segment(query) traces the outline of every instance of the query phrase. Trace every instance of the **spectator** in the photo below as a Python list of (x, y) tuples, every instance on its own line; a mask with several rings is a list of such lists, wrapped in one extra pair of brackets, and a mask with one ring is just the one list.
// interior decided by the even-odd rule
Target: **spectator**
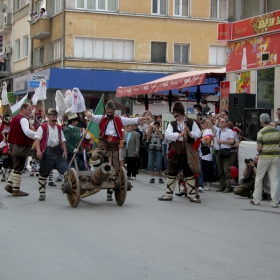
[(257, 149), (259, 153), (259, 159), (257, 173), (256, 172), (255, 189), (253, 195), (253, 199), (250, 203), (254, 205), (259, 205), (261, 201), (262, 195), (262, 187), (263, 179), (267, 171), (270, 180), (271, 194), (271, 204), (273, 208), (277, 208), (279, 201), (278, 190), (279, 168), (279, 152), (280, 136), (280, 132), (275, 128), (270, 125), (270, 116), (267, 114), (260, 114), (260, 122), (263, 127), (257, 134)]
[(127, 175), (128, 179), (136, 180), (137, 167), (136, 162), (137, 159), (139, 155), (140, 139), (139, 133), (133, 130), (133, 125), (127, 125), (127, 132), (125, 136), (125, 146), (124, 153), (126, 161), (127, 167)]
[(223, 109), (220, 114), (221, 117), (228, 119), (228, 115), (229, 115), (228, 111), (225, 109)]
[(209, 111), (210, 111), (210, 107), (208, 106), (207, 101), (206, 99), (201, 99), (200, 104), (202, 108), (202, 116), (206, 116)]
[(193, 107), (194, 108), (194, 112), (195, 114), (202, 113), (202, 106), (200, 105), (195, 104)]
[[(198, 150), (200, 162), (201, 172), (199, 173), (198, 182), (198, 186), (199, 192), (203, 192), (204, 188), (203, 181), (202, 162), (202, 159), (201, 144)], [(202, 134), (203, 134), (204, 130), (205, 130), (205, 126), (206, 120), (204, 117), (200, 122)]]
[(0, 48), (0, 59), (1, 65), (0, 63), (1, 68), (0, 70), (2, 71), (6, 71), (6, 55), (4, 51), (3, 52), (2, 48)]
[(141, 150), (141, 144), (143, 140), (143, 132), (139, 129), (137, 124), (134, 124), (134, 128), (133, 126), (135, 133), (136, 131), (139, 135), (139, 140), (138, 155), (136, 159), (136, 174), (138, 174), (140, 166), (140, 162)]
[(138, 127), (143, 133), (143, 138), (141, 142), (140, 143), (141, 146), (139, 158), (140, 160), (140, 169), (146, 169), (148, 164), (148, 143), (146, 139), (146, 131), (148, 128), (148, 126), (143, 119), (139, 119), (139, 123)]
[(243, 177), (245, 177), (238, 182), (238, 186), (234, 188), (234, 194), (237, 195), (244, 197), (252, 198), (252, 194), (254, 190), (255, 179), (259, 157), (258, 153), (253, 160), (247, 159), (245, 161), (246, 164), (243, 173)]
[(280, 130), (280, 108), (278, 108), (276, 112), (277, 118), (278, 119), (274, 122), (269, 123), (271, 124), (271, 126), (275, 127), (279, 132)]
[[(46, 17), (48, 14), (46, 10), (44, 9), (46, 8), (41, 8), (40, 13), (40, 17)], [(42, 11), (42, 16), (41, 14)]]
[(215, 190), (218, 192), (222, 192), (227, 193), (231, 192), (231, 187), (230, 162), (230, 152), (227, 157), (222, 156), (221, 151), (221, 149), (231, 149), (231, 145), (232, 145), (234, 141), (234, 137), (233, 133), (231, 129), (227, 128), (228, 120), (224, 118), (220, 118), (219, 125), (220, 128), (214, 127), (215, 132), (215, 136), (214, 147), (216, 151), (216, 158), (218, 170), (218, 176), (220, 184), (220, 185), (219, 189)]
[(162, 178), (162, 141), (164, 137), (161, 132), (160, 127), (160, 123), (156, 120), (153, 125), (154, 126), (149, 126), (148, 130), (147, 139), (149, 142), (148, 164), (148, 168), (151, 172), (151, 176), (150, 183), (155, 183), (154, 173), (155, 169), (155, 167), (158, 173), (159, 179), (159, 183), (164, 183), (163, 179)]
[(239, 131), (238, 130), (234, 128), (233, 124), (230, 120), (228, 123), (228, 128), (232, 130), (233, 132), (234, 138), (234, 142), (231, 146), (230, 167), (231, 166), (238, 166), (238, 152), (237, 154), (239, 143), (239, 139), (237, 131)]

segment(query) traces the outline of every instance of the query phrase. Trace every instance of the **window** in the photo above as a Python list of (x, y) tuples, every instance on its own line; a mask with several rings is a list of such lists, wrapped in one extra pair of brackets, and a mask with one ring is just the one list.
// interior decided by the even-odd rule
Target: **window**
[(40, 0), (36, 2), (35, 1), (36, 10), (39, 16), (41, 8), (45, 8), (46, 10), (46, 0)]
[(267, 12), (272, 12), (280, 9), (280, 4), (279, 0), (268, 0), (266, 1), (267, 11), (265, 12), (269, 13)]
[(228, 17), (228, 0), (211, 0), (211, 18), (220, 19), (227, 19)]
[(20, 39), (19, 39), (15, 41), (15, 60), (19, 60), (20, 58)]
[(167, 0), (152, 0), (152, 13), (154, 14), (167, 15)]
[(79, 9), (97, 10), (106, 11), (112, 11), (116, 12), (118, 8), (118, 0), (76, 0), (76, 8)]
[(28, 4), (29, 4), (29, 0), (15, 0), (14, 3), (14, 11), (16, 11), (22, 8)]
[(222, 46), (210, 46), (209, 60), (209, 64), (211, 65), (215, 65), (224, 66), (226, 63), (226, 47)]
[(23, 39), (23, 57), (27, 57), (28, 55), (28, 50), (29, 40), (28, 36), (24, 36)]
[(52, 61), (60, 60), (61, 58), (61, 41), (59, 41), (61, 40), (50, 43), (50, 46), (49, 51), (50, 51), (49, 55), (49, 59), (50, 63)]
[(163, 42), (152, 42), (151, 45), (151, 62), (166, 63), (166, 57), (167, 43)]
[(134, 57), (134, 42), (131, 40), (105, 39), (101, 38), (91, 38), (75, 37), (75, 51), (74, 53), (75, 57), (104, 60), (110, 60), (129, 61), (133, 61)]
[(52, 0), (50, 3), (51, 16), (52, 15), (54, 15), (61, 12), (62, 10), (62, 1), (60, 0)]
[(174, 0), (174, 15), (177, 16), (189, 16), (189, 0)]
[(35, 67), (41, 65), (43, 65), (45, 62), (45, 46), (41, 46), (43, 47), (36, 48), (34, 51), (34, 65)]
[(275, 72), (274, 68), (271, 68), (267, 69), (257, 70), (257, 108), (266, 108), (270, 109), (274, 107), (274, 86), (275, 88), (274, 82)]
[(189, 63), (189, 44), (174, 44), (174, 63), (178, 63), (187, 64)]

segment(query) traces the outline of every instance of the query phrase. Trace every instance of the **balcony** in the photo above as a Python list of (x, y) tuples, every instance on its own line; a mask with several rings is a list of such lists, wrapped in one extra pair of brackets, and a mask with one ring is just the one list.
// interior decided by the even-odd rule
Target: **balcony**
[(7, 33), (11, 32), (12, 28), (12, 14), (10, 12), (6, 12), (4, 13), (0, 13), (0, 36), (5, 35)]
[(51, 19), (49, 18), (39, 18), (34, 21), (30, 23), (30, 38), (33, 39), (38, 39), (40, 40), (47, 37), (51, 35)]

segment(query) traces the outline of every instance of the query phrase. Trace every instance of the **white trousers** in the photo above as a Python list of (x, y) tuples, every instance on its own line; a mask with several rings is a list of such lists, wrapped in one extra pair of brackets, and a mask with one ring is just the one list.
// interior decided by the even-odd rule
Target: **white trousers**
[(260, 204), (262, 197), (263, 183), (263, 179), (267, 171), (270, 180), (271, 194), (271, 205), (273, 206), (277, 206), (278, 204), (279, 194), (278, 190), (279, 170), (279, 157), (274, 157), (272, 158), (266, 159), (260, 158), (258, 162), (256, 178), (255, 179), (255, 187), (253, 195), (253, 200), (255, 204)]

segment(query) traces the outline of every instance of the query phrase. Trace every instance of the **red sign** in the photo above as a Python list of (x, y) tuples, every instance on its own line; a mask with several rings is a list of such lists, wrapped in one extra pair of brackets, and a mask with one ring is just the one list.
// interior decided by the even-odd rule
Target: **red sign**
[(278, 59), (280, 56), (280, 49), (279, 45), (280, 39), (280, 33), (269, 35), (256, 37), (249, 39), (241, 41), (229, 43), (227, 44), (226, 67), (226, 72), (240, 71), (249, 69), (253, 69), (263, 67), (274, 66), (278, 64)]
[(231, 40), (231, 37), (232, 23), (222, 23), (217, 25), (217, 42), (226, 42)]
[(262, 34), (271, 32), (276, 31), (280, 31), (280, 10), (270, 13), (269, 13), (255, 17), (236, 22), (233, 23), (232, 32), (232, 40), (235, 40), (247, 37), (253, 36), (257, 34)]
[(230, 91), (230, 81), (221, 81), (220, 84), (220, 112), (224, 109), (228, 110), (228, 98)]

